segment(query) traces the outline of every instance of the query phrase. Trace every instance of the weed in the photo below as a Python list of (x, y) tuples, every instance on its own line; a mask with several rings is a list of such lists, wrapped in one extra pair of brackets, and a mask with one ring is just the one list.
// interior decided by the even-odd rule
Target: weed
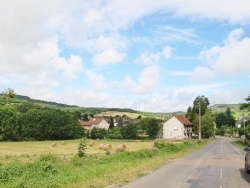
[(87, 140), (85, 136), (84, 138), (80, 139), (80, 142), (78, 148), (78, 156), (80, 157), (84, 157), (86, 155), (85, 152), (87, 146), (86, 142)]

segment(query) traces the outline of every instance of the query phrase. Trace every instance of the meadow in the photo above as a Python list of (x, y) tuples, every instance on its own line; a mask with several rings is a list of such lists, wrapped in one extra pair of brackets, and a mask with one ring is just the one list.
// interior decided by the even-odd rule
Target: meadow
[[(44, 141), (10, 142), (0, 142), (0, 162), (9, 162), (14, 160), (27, 161), (32, 160), (42, 154), (54, 154), (60, 157), (65, 158), (71, 158), (72, 156), (77, 154), (78, 150), (79, 141), (77, 138), (76, 140), (56, 141)], [(152, 148), (154, 143), (153, 141), (146, 141), (140, 142), (142, 141), (128, 140), (87, 140), (87, 147), (85, 152), (87, 155), (94, 154), (105, 154), (106, 151), (98, 148), (102, 144), (107, 144), (111, 146), (109, 150), (110, 153), (115, 153), (118, 145), (126, 145), (126, 151), (136, 151), (142, 149)]]
[[(79, 140), (68, 140), (63, 146), (61, 141), (21, 142), (0, 142), (0, 187), (8, 188), (15, 187), (30, 187), (34, 188), (45, 187), (92, 187), (99, 188), (103, 187), (112, 188), (121, 186), (135, 179), (151, 172), (163, 165), (173, 160), (189, 153), (202, 147), (210, 142), (209, 140), (200, 141), (196, 140), (185, 142), (176, 142), (172, 143), (159, 140), (155, 142), (151, 141), (120, 141), (106, 140), (94, 141), (96, 143), (92, 146), (87, 146), (86, 157), (78, 158), (77, 151)], [(101, 143), (106, 144), (110, 144), (112, 147), (109, 152), (98, 148)], [(126, 145), (126, 150), (122, 152), (116, 151), (116, 146), (122, 144)], [(57, 147), (52, 147), (52, 143), (57, 143)], [(94, 140), (88, 140), (88, 144)]]

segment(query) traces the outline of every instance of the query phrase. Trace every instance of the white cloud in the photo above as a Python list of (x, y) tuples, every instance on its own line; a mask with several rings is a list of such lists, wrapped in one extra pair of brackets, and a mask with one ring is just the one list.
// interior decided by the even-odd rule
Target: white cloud
[(100, 90), (105, 89), (107, 88), (107, 84), (106, 83), (105, 78), (102, 74), (98, 74), (91, 71), (87, 71), (86, 74), (86, 75), (90, 81), (91, 82), (91, 86), (95, 89)]
[(166, 60), (170, 59), (172, 54), (172, 48), (169, 46), (167, 46), (163, 48), (162, 53), (164, 56)]
[(140, 55), (140, 57), (135, 61), (138, 62), (139, 62), (146, 65), (153, 65), (158, 63), (160, 58), (160, 53), (155, 53), (157, 54), (146, 52)]
[(241, 76), (248, 75), (248, 74), (250, 70), (249, 62), (250, 56), (250, 38), (246, 37), (246, 38), (241, 39), (242, 35), (245, 32), (241, 29), (234, 29), (229, 35), (226, 41), (225, 42), (224, 46), (215, 46), (208, 50), (202, 51), (201, 54), (201, 58), (203, 58), (206, 62), (210, 64), (212, 68), (220, 73), (227, 75), (237, 75)]
[(175, 72), (170, 72), (169, 75), (176, 76), (191, 76), (192, 74), (192, 72), (186, 71), (173, 71)]
[(140, 57), (135, 60), (135, 62), (140, 63), (141, 63), (148, 66), (153, 65), (154, 65), (158, 64), (161, 58), (164, 58), (166, 60), (170, 59), (172, 54), (172, 48), (169, 46), (165, 46), (161, 51), (156, 53), (152, 53), (148, 52), (148, 51), (141, 54)]
[(192, 29), (179, 29), (172, 27), (168, 26), (164, 26), (159, 28), (158, 29), (155, 34), (158, 41), (161, 42), (183, 42), (195, 44), (199, 44), (201, 43), (193, 39), (198, 37), (194, 32)]
[(233, 88), (224, 90), (219, 88), (214, 91), (209, 97), (210, 103), (213, 104), (235, 104), (247, 102), (243, 100), (249, 95), (249, 92), (250, 88), (248, 87), (246, 88)]
[(213, 71), (208, 68), (204, 67), (196, 67), (194, 71), (192, 72), (191, 79), (194, 83), (204, 84), (207, 83), (211, 83), (211, 82), (215, 77), (215, 73), (214, 75)]
[(37, 95), (34, 97), (45, 97), (49, 92), (52, 88), (57, 87), (61, 85), (65, 86), (77, 77), (83, 70), (83, 66), (81, 57), (71, 54), (69, 59), (60, 56), (60, 50), (58, 46), (58, 41), (55, 37), (44, 41), (40, 41), (35, 47), (18, 48), (13, 47), (14, 50), (10, 51), (10, 46), (5, 46), (9, 48), (0, 49), (0, 54), (5, 54), (0, 59), (2, 65), (0, 69), (1, 74), (0, 79), (1, 81), (3, 79), (6, 85), (10, 83), (14, 84), (15, 88), (20, 94), (24, 94), (27, 88), (29, 88), (26, 94), (34, 98), (33, 92), (36, 91)]
[[(70, 87), (66, 87), (62, 90), (63, 91), (50, 93), (50, 97), (49, 95), (46, 100), (55, 99), (56, 102), (64, 103), (68, 104), (81, 106), (86, 107), (90, 107), (101, 106), (107, 102), (109, 98), (108, 94), (104, 92), (97, 92), (94, 90), (86, 88), (80, 87), (76, 88)], [(60, 93), (63, 93), (63, 95), (60, 95)]]
[(156, 87), (157, 87), (159, 83), (158, 82), (160, 77), (159, 73), (160, 69), (159, 66), (158, 66), (154, 65), (156, 66), (145, 67), (147, 68), (143, 69), (138, 80), (138, 82), (136, 86), (133, 90), (134, 92), (139, 93), (145, 93), (149, 92), (154, 91)]
[(96, 65), (103, 66), (110, 64), (114, 64), (118, 63), (124, 59), (125, 58), (125, 54), (119, 52), (114, 49), (108, 49), (106, 50), (105, 50), (100, 53), (94, 55), (94, 62)]

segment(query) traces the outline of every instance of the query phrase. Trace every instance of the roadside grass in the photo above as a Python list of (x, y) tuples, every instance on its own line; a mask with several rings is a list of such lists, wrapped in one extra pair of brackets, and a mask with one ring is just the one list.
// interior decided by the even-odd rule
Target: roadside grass
[[(195, 140), (182, 143), (181, 142), (175, 143), (157, 141), (149, 148), (143, 148), (138, 150), (118, 152), (102, 153), (91, 153), (84, 157), (80, 158), (75, 154), (71, 155), (71, 157), (65, 160), (55, 153), (46, 153), (38, 155), (32, 161), (26, 162), (22, 162), (15, 160), (8, 163), (0, 163), (0, 187), (8, 188), (17, 187), (30, 187), (34, 188), (43, 187), (93, 187), (97, 188), (106, 187), (116, 187), (121, 186), (135, 179), (151, 172), (168, 162), (187, 154), (204, 146), (211, 142), (211, 140), (205, 140), (199, 141)], [(23, 157), (30, 157), (30, 154)], [(127, 142), (135, 144), (134, 142)], [(142, 142), (136, 144), (143, 144)]]
[(250, 147), (249, 146), (249, 144), (244, 142), (244, 140), (239, 140), (231, 142), (236, 146), (240, 148)]

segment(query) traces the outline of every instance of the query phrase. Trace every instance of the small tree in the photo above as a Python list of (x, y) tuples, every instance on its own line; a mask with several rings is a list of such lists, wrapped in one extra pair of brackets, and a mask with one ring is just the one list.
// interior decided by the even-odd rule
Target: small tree
[(79, 157), (83, 157), (87, 154), (85, 154), (86, 146), (86, 137), (85, 137), (81, 139), (80, 140), (78, 148), (78, 155)]

